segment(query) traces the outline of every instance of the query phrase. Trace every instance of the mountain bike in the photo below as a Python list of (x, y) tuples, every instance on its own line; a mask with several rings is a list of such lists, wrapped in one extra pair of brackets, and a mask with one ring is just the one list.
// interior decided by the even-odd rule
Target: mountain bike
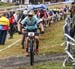
[(36, 42), (35, 35), (40, 33), (31, 32), (27, 32), (28, 38), (29, 36), (28, 44), (29, 46), (28, 51), (30, 54), (30, 65), (33, 65), (34, 63), (34, 57), (36, 46)]

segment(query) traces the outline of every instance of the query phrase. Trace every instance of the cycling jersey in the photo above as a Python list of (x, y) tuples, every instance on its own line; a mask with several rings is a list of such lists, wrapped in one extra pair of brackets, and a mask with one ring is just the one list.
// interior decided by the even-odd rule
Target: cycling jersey
[(10, 25), (9, 21), (6, 17), (2, 16), (0, 19), (0, 30), (8, 30), (9, 25)]
[(10, 24), (14, 24), (15, 22), (14, 16), (12, 15), (9, 19)]
[(9, 21), (6, 17), (2, 16), (0, 19), (0, 25), (8, 25), (9, 26), (10, 25)]
[(37, 28), (37, 26), (39, 22), (39, 19), (35, 16), (34, 15), (31, 19), (31, 21), (28, 16), (24, 18), (21, 22), (22, 25), (25, 25), (25, 29), (30, 30), (38, 29)]

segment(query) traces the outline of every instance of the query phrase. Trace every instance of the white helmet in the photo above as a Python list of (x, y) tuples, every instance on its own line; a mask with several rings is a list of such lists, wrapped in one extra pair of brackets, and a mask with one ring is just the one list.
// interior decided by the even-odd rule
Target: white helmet
[(28, 12), (27, 10), (24, 10), (23, 13), (24, 14), (26, 15)]
[(28, 15), (33, 15), (33, 13), (34, 12), (30, 11), (29, 10)]

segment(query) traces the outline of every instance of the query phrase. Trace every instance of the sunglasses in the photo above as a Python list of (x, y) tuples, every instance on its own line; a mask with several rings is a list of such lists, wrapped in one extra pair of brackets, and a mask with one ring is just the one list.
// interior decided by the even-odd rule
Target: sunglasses
[(29, 15), (27, 16), (32, 17), (34, 15)]

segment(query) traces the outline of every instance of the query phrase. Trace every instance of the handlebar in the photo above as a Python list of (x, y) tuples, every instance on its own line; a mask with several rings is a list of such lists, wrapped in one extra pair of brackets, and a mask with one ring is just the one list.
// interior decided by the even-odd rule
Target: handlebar
[(24, 33), (21, 34), (28, 36), (29, 37), (34, 37), (35, 35), (39, 35), (41, 33), (37, 32), (26, 32)]

